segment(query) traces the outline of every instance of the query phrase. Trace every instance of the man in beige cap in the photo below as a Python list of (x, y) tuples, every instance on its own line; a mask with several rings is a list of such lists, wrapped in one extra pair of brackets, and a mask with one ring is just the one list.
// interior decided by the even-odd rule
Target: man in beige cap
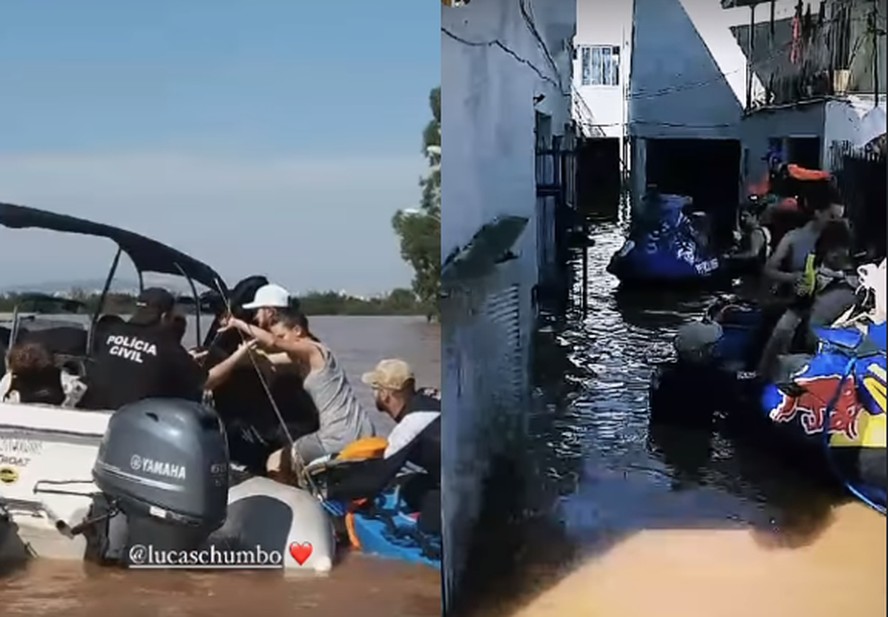
[(374, 370), (364, 374), (361, 381), (373, 388), (377, 409), (391, 416), (397, 424), (387, 438), (388, 444), (384, 455), (386, 459), (400, 452), (406, 456), (407, 461), (424, 469), (430, 482), (419, 499), (421, 513), (418, 522), (419, 528), (432, 533), (440, 534), (441, 493), (440, 488), (441, 466), (441, 397), (437, 390), (429, 388), (417, 389), (414, 374), (408, 363), (399, 359), (386, 359), (379, 362)]
[(397, 424), (387, 438), (389, 443), (384, 456), (389, 457), (402, 448), (412, 444), (416, 445), (408, 460), (423, 468), (435, 477), (440, 477), (440, 426), (441, 404), (440, 395), (437, 390), (426, 388), (417, 390), (413, 371), (405, 361), (398, 359), (386, 359), (379, 362), (374, 370), (363, 375), (361, 380), (373, 389), (378, 410), (389, 415)]
[(377, 409), (389, 415), (396, 422), (400, 422), (404, 416), (415, 411), (435, 411), (440, 412), (440, 395), (433, 389), (416, 390), (415, 377), (409, 364), (401, 359), (384, 359), (378, 363), (375, 369), (362, 375), (362, 381), (373, 389)]

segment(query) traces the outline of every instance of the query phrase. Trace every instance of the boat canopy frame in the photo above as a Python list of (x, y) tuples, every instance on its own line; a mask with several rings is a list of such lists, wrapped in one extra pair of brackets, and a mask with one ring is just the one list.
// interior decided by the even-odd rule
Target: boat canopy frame
[(39, 229), (104, 238), (113, 241), (118, 247), (103, 287), (98, 306), (90, 321), (90, 340), (96, 322), (101, 314), (122, 254), (126, 254), (134, 264), (138, 276), (140, 292), (144, 289), (144, 272), (185, 277), (195, 300), (197, 345), (201, 344), (200, 319), (201, 298), (197, 291), (196, 282), (227, 297), (229, 292), (221, 276), (210, 266), (178, 250), (152, 239), (130, 231), (72, 216), (29, 207), (0, 202), (0, 224), (11, 229)]

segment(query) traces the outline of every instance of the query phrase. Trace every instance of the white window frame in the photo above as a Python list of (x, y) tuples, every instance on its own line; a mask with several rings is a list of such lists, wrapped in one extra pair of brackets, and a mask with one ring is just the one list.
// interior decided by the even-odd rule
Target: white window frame
[[(580, 60), (581, 86), (618, 87), (620, 83), (620, 47), (615, 45), (582, 45), (580, 49)], [(599, 59), (598, 67), (594, 61), (597, 55)]]

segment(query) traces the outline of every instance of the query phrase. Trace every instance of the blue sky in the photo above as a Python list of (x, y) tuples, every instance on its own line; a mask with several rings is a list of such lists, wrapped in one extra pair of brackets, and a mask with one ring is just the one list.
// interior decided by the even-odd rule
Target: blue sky
[[(255, 0), (40, 0), (9, 1), (0, 4), (0, 200), (68, 213), (128, 228), (168, 243), (213, 265), (230, 281), (260, 272), (296, 291), (333, 288), (368, 294), (410, 284), (411, 271), (401, 260), (389, 219), (398, 208), (415, 206), (419, 198), (418, 180), (426, 166), (420, 150), (422, 129), (429, 118), (428, 91), (440, 82), (440, 5), (426, 0), (355, 1)], [(0, 273), (0, 287), (35, 280), (102, 277), (114, 251), (103, 240), (0, 229), (0, 256), (18, 266)]]

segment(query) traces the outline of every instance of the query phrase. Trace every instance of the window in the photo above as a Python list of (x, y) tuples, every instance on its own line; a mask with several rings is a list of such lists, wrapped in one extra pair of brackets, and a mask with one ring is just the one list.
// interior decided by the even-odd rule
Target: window
[(620, 48), (616, 46), (582, 46), (581, 51), (582, 68), (581, 85), (614, 86), (619, 86), (619, 68)]

